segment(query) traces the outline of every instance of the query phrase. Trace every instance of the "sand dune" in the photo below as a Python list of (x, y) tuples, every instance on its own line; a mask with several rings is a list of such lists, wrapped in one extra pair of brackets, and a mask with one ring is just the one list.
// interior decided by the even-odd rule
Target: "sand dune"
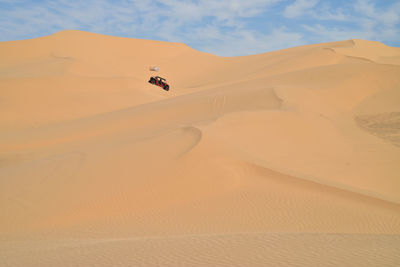
[[(63, 31), (52, 35), (35, 39), (0, 43), (0, 241), (0, 262), (5, 266), (327, 266), (399, 266), (400, 238), (400, 49), (365, 40), (351, 40), (298, 47), (252, 56), (225, 58), (197, 51), (183, 44), (113, 37), (77, 31)], [(148, 83), (149, 66), (160, 66), (159, 76), (166, 77), (172, 88), (168, 92)]]

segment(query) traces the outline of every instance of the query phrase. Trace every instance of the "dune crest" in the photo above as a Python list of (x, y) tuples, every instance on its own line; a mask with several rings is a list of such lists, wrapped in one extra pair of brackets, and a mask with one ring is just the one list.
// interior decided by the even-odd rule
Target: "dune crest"
[[(221, 57), (197, 51), (184, 44), (116, 37), (78, 31), (63, 31), (55, 34), (35, 39), (0, 43), (0, 209), (0, 260), (7, 266), (130, 266), (202, 266), (206, 265), (231, 266), (313, 266), (332, 266), (353, 264), (359, 266), (398, 266), (400, 259), (396, 249), (400, 246), (400, 123), (400, 49), (365, 40), (351, 40), (297, 47), (257, 55), (238, 57)], [(157, 75), (166, 78), (171, 87), (168, 92), (148, 83), (150, 75), (149, 66), (160, 66)]]

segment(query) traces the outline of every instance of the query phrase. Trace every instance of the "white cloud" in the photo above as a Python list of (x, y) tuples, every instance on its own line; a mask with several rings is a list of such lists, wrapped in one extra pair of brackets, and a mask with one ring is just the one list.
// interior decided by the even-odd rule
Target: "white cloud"
[[(384, 42), (400, 42), (400, 1), (391, 5), (377, 5), (377, 3), (369, 0), (360, 0), (347, 6), (346, 13), (340, 8), (336, 8), (327, 5), (313, 12), (313, 17), (318, 20), (315, 24), (302, 25), (309, 34), (310, 38), (316, 42), (320, 42), (320, 40), (329, 41), (334, 41), (355, 38), (373, 40)], [(329, 17), (333, 20), (346, 23), (330, 23)]]
[[(30, 6), (15, 5), (14, 9), (8, 11), (5, 19), (0, 19), (0, 36), (13, 39), (19, 39), (23, 36), (49, 34), (64, 29), (80, 29), (100, 33), (179, 42), (183, 42), (195, 45), (197, 49), (225, 55), (234, 55), (262, 52), (270, 46), (272, 40), (266, 38), (267, 34), (258, 34), (246, 28), (244, 20), (262, 14), (272, 5), (282, 0), (228, 0), (224, 1), (204, 0), (193, 1), (177, 0), (121, 0), (117, 1), (105, 0), (98, 0), (76, 1), (60, 0), (54, 1), (46, 0), (33, 5), (31, 1), (26, 1)], [(257, 42), (262, 38), (270, 40), (267, 42)], [(224, 49), (218, 49), (217, 45), (222, 45)]]
[[(202, 45), (206, 51), (222, 56), (234, 56), (255, 54), (301, 45), (305, 44), (302, 34), (295, 32), (291, 32), (287, 29), (282, 27), (273, 29), (268, 33), (261, 33), (249, 30), (239, 30), (226, 33), (219, 30), (218, 27), (209, 27), (205, 28), (199, 29), (194, 33), (204, 39)], [(194, 39), (193, 42), (197, 42)]]
[(354, 5), (355, 10), (356, 10), (365, 15), (370, 17), (374, 17), (375, 15), (375, 4), (368, 0), (358, 0)]
[(314, 38), (319, 39), (323, 39), (327, 41), (335, 41), (351, 39), (372, 39), (373, 35), (373, 32), (361, 30), (351, 29), (341, 29), (337, 27), (328, 27), (318, 24), (310, 26), (311, 25), (303, 25), (303, 28), (307, 30), (308, 32), (313, 34)]
[(110, 33), (115, 32), (115, 29), (122, 28), (123, 24), (127, 29), (135, 20), (135, 9), (130, 8), (129, 2), (124, 1), (122, 5), (114, 5), (112, 2), (104, 0), (91, 0), (78, 2), (72, 1), (59, 0), (57, 1), (44, 1), (38, 4), (27, 1), (22, 5), (16, 5), (10, 10), (0, 17), (0, 38), (5, 39), (21, 39), (28, 35), (34, 35), (38, 36), (55, 32), (64, 29), (84, 29), (95, 32)]
[[(302, 0), (227, 0), (223, 1), (205, 0), (90, 0), (83, 1), (70, 0), (0, 0), (0, 3), (8, 7), (0, 11), (0, 40), (12, 40), (45, 35), (64, 29), (77, 29), (112, 35), (179, 42), (183, 42), (199, 50), (226, 56), (258, 53), (303, 44), (355, 38), (400, 42), (399, 26), (400, 18), (400, 2), (384, 5), (376, 0), (359, 0), (336, 6), (334, 1)], [(292, 18), (297, 18), (297, 24), (293, 24)]]
[(305, 14), (305, 12), (314, 7), (319, 1), (320, 0), (297, 0), (292, 4), (287, 6), (284, 11), (284, 16), (288, 18), (293, 18), (301, 16)]
[(400, 2), (394, 4), (383, 10), (378, 10), (373, 2), (366, 0), (358, 0), (356, 4), (354, 4), (354, 8), (359, 14), (364, 16), (373, 20), (377, 23), (382, 23), (388, 26), (394, 26), (400, 22)]
[(318, 10), (310, 10), (309, 15), (314, 19), (324, 21), (335, 21), (340, 22), (349, 21), (351, 20), (351, 16), (350, 16), (348, 11), (346, 12), (343, 8), (339, 7), (340, 8), (334, 8), (330, 5), (324, 2)]
[[(273, 4), (282, 0), (250, 0), (246, 1), (234, 0), (219, 1), (209, 0), (188, 1), (182, 0), (121, 0), (117, 1), (107, 0), (98, 0), (74, 1), (60, 0), (54, 1), (46, 0), (41, 2), (25, 1), (27, 5), (16, 5), (11, 9), (4, 13), (3, 19), (0, 18), (0, 37), (2, 32), (3, 25), (10, 27), (30, 28), (29, 25), (33, 25), (37, 32), (50, 31), (80, 27), (90, 31), (97, 30), (110, 33), (115, 25), (126, 34), (133, 23), (135, 29), (153, 30), (168, 25), (168, 32), (179, 31), (181, 26), (197, 23), (208, 18), (217, 21), (222, 26), (239, 27), (243, 26), (241, 19), (255, 16), (260, 14)], [(18, 23), (10, 24), (11, 21), (18, 21)]]

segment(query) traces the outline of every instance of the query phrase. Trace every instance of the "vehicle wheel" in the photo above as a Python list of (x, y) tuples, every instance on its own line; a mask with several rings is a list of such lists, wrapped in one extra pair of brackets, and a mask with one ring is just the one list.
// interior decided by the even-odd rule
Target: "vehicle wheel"
[(164, 90), (169, 91), (169, 87), (170, 86), (166, 85), (162, 88), (164, 88)]

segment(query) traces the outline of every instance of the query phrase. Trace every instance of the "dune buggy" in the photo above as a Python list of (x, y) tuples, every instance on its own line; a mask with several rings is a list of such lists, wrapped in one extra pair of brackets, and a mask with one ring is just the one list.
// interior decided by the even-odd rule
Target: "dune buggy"
[(150, 78), (149, 83), (160, 86), (161, 87), (165, 90), (168, 91), (169, 89), (169, 85), (167, 84), (165, 79), (161, 77), (157, 76), (155, 76)]

